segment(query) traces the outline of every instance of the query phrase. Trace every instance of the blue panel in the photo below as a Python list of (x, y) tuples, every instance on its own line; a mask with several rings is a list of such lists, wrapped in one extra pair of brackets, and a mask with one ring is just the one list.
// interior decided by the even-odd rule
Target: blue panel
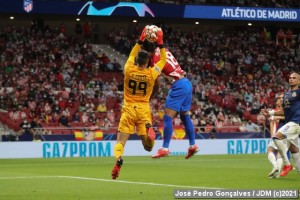
[(245, 7), (232, 7), (210, 6), (185, 6), (184, 18), (191, 18), (210, 19), (233, 20), (245, 20), (249, 21), (253, 20), (258, 21), (292, 21), (296, 22), (300, 21), (299, 19), (300, 9), (289, 9), (267, 8)]

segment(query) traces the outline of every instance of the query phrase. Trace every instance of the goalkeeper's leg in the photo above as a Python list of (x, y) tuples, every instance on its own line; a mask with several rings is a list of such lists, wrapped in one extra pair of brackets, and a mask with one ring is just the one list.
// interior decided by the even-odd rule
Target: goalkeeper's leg
[(114, 155), (116, 159), (116, 162), (114, 167), (112, 171), (112, 179), (116, 179), (119, 176), (120, 170), (123, 164), (123, 161), (122, 156), (124, 152), (124, 148), (127, 141), (130, 135), (131, 134), (123, 133), (119, 132), (117, 138), (117, 142), (114, 148)]
[(144, 147), (145, 150), (150, 152), (150, 150), (151, 152), (155, 143), (155, 140), (151, 140), (147, 135), (142, 135), (142, 143)]

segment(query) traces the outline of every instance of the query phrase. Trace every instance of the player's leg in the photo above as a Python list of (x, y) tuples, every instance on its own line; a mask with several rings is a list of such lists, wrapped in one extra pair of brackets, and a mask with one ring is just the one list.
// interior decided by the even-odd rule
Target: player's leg
[(185, 114), (180, 114), (180, 118), (182, 121), (184, 125), (186, 134), (187, 134), (189, 141), (189, 145), (187, 156), (185, 158), (187, 159), (191, 157), (196, 154), (199, 150), (198, 146), (195, 143), (195, 134), (194, 127), (190, 118), (190, 114), (188, 113), (183, 113)]
[(180, 82), (179, 80), (174, 83), (173, 84), (170, 90), (166, 99), (164, 112), (163, 121), (164, 125), (163, 134), (163, 139), (164, 137), (162, 148), (160, 148), (156, 154), (151, 157), (153, 158), (157, 158), (169, 156), (169, 145), (172, 137), (173, 129), (173, 119), (176, 115), (179, 110), (181, 105), (183, 101), (183, 97), (185, 96), (185, 92), (183, 88), (180, 86)]
[(298, 146), (294, 145), (296, 144), (291, 143), (290, 146), (289, 150), (290, 150), (292, 158), (293, 158), (295, 165), (295, 167), (299, 175), (300, 175), (300, 155)]
[(270, 147), (268, 147), (267, 152), (267, 156), (270, 163), (272, 164), (273, 168), (278, 168), (276, 160), (277, 160), (276, 158), (276, 154), (277, 154), (276, 150)]
[(184, 83), (183, 85), (186, 90), (188, 92), (181, 106), (180, 111), (180, 118), (184, 125), (186, 134), (187, 134), (189, 141), (189, 143), (190, 147), (189, 147), (187, 156), (184, 158), (188, 159), (189, 158), (198, 152), (198, 148), (196, 144), (195, 146), (195, 131), (194, 126), (191, 120), (190, 115), (190, 110), (192, 102), (192, 85), (188, 79), (184, 79), (183, 81)]
[(192, 122), (190, 116), (190, 112), (188, 111), (189, 112), (185, 112), (180, 114), (180, 118), (184, 125), (186, 134), (187, 134), (189, 141), (190, 147), (194, 146), (195, 144), (195, 130)]
[(279, 175), (279, 168), (277, 164), (277, 157), (276, 159), (277, 150), (272, 147), (269, 144), (267, 151), (267, 156), (269, 161), (272, 165), (273, 167), (271, 171), (268, 175), (269, 178), (274, 178)]
[(292, 170), (292, 166), (287, 156), (287, 149), (283, 141), (285, 139), (281, 132), (277, 132), (276, 135), (276, 137), (273, 137), (273, 140), (276, 145), (278, 149), (278, 151), (283, 159), (283, 161), (284, 165), (281, 173), (280, 176), (285, 176)]
[(123, 164), (123, 161), (122, 156), (124, 152), (124, 149), (126, 142), (128, 139), (130, 135), (130, 134), (119, 132), (117, 136), (117, 142), (114, 148), (114, 155), (116, 159), (116, 162), (114, 167), (112, 171), (112, 178), (115, 179), (119, 176), (120, 170)]
[(280, 154), (278, 152), (277, 154), (277, 160), (276, 158), (277, 165), (279, 170), (278, 175), (275, 176), (275, 178), (278, 178), (280, 176), (283, 166), (283, 160)]
[(173, 131), (173, 119), (176, 115), (176, 114), (182, 110), (182, 106), (183, 104), (190, 92), (190, 89), (186, 87), (188, 87), (188, 79), (184, 78), (174, 82), (170, 91), (166, 99), (165, 108), (164, 112), (165, 111), (163, 119), (164, 125), (164, 136), (163, 147), (158, 151), (156, 155), (152, 156), (152, 158), (157, 158), (164, 157), (169, 155), (169, 143), (170, 143)]
[(118, 131), (117, 140), (116, 144), (114, 148), (114, 154), (116, 161), (116, 162), (112, 171), (112, 178), (115, 179), (119, 176), (120, 170), (123, 164), (123, 160), (122, 157), (124, 152), (124, 148), (127, 141), (130, 135), (130, 133), (134, 133), (134, 127), (135, 129), (134, 122), (134, 116), (136, 116), (134, 108), (130, 107), (125, 107), (125, 105), (122, 109), (122, 113), (121, 118), (119, 124)]
[(146, 134), (142, 135), (142, 143), (144, 147), (145, 150), (150, 152), (150, 150), (151, 152), (155, 143), (155, 140), (156, 134), (151, 124), (152, 123), (146, 123), (146, 125), (143, 124), (141, 125), (145, 127), (145, 131), (143, 131), (143, 133), (146, 132)]
[(141, 136), (142, 143), (146, 151), (151, 151), (153, 147), (155, 142), (155, 138), (156, 134), (152, 127), (152, 118), (150, 106), (149, 104), (145, 105), (142, 105), (136, 108), (137, 114), (136, 127), (136, 131), (137, 135)]
[(163, 134), (163, 143), (162, 148), (160, 148), (156, 154), (152, 156), (152, 158), (156, 158), (165, 157), (169, 156), (169, 145), (172, 137), (173, 129), (173, 118), (176, 116), (177, 112), (177, 111), (167, 108), (165, 108), (165, 112), (163, 118), (164, 125)]
[(293, 136), (295, 131), (297, 131), (296, 123), (292, 122), (289, 122), (280, 128), (272, 138), (274, 142), (277, 147), (280, 154), (283, 159), (284, 165), (281, 173), (280, 176), (286, 176), (292, 169), (293, 168), (288, 158), (287, 153), (287, 148), (285, 142), (284, 144), (284, 139), (285, 141), (287, 136), (288, 137)]
[(148, 139), (150, 138), (146, 136), (148, 135), (142, 135), (141, 137), (142, 143), (144, 147), (145, 150), (149, 152), (152, 151), (153, 147), (155, 143), (155, 140)]
[(146, 132), (147, 136), (150, 141), (154, 141), (156, 137), (156, 133), (153, 128), (151, 123), (147, 123), (145, 126), (146, 128)]
[(117, 161), (121, 156), (122, 158), (124, 151), (124, 149), (125, 145), (130, 135), (131, 134), (119, 132), (117, 136), (117, 142), (114, 148), (114, 155)]
[(164, 128), (163, 132), (164, 136), (163, 147), (164, 148), (168, 149), (169, 147), (170, 142), (172, 137), (173, 131), (173, 118), (176, 116), (177, 112), (177, 111), (167, 108), (165, 108), (164, 113), (163, 120), (164, 124)]

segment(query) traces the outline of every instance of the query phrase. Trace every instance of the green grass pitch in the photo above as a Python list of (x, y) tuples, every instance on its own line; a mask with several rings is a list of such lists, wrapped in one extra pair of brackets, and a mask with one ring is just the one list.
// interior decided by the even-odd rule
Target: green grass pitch
[(271, 169), (271, 165), (268, 161), (265, 155), (198, 155), (186, 161), (183, 156), (174, 156), (154, 160), (150, 157), (124, 157), (124, 163), (118, 180), (112, 180), (110, 174), (115, 162), (113, 157), (85, 158), (36, 159), (6, 159), (0, 160), (0, 200), (119, 200), (162, 200), (174, 199), (173, 194), (174, 189), (212, 189), (216, 188), (227, 189), (300, 189), (300, 177), (294, 169), (287, 177), (276, 179), (269, 179), (267, 176)]

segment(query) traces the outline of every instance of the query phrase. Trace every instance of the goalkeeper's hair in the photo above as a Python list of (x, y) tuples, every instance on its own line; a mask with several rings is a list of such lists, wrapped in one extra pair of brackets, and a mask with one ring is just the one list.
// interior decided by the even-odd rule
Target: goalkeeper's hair
[(146, 40), (143, 42), (142, 48), (146, 51), (150, 53), (154, 53), (154, 52), (156, 48), (156, 46), (154, 42), (150, 42)]
[(147, 64), (148, 64), (149, 60), (150, 59), (149, 54), (148, 52), (144, 50), (140, 50), (138, 53), (136, 60), (137, 64), (140, 66)]

